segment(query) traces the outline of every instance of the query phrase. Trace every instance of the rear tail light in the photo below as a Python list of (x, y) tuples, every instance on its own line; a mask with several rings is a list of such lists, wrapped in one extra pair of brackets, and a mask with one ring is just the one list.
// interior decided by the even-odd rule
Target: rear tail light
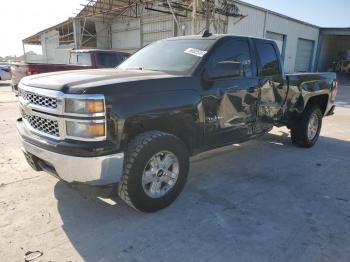
[(28, 68), (27, 71), (27, 75), (32, 75), (36, 74), (36, 71), (30, 68)]
[(332, 97), (334, 99), (336, 97), (338, 90), (339, 85), (339, 81), (338, 80), (334, 80), (336, 81), (333, 81)]

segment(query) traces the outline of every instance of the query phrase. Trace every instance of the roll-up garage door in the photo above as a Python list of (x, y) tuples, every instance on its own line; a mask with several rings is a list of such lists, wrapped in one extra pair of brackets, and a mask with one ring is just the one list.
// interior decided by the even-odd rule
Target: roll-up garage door
[(274, 40), (276, 43), (279, 49), (281, 55), (282, 54), (283, 56), (284, 46), (284, 35), (282, 34), (271, 32), (267, 31), (266, 34), (266, 38), (269, 39)]
[(309, 71), (311, 70), (311, 66), (314, 48), (314, 41), (299, 38), (298, 40), (296, 57), (295, 64), (295, 71), (298, 72), (304, 72)]

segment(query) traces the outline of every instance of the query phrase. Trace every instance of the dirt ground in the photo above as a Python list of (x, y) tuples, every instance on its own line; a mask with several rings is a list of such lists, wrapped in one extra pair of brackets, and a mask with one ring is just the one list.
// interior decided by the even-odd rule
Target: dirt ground
[(342, 86), (339, 91), (336, 115), (325, 118), (320, 140), (317, 145), (310, 149), (297, 148), (291, 145), (288, 129), (278, 127), (260, 139), (203, 154), (192, 159), (189, 179), (183, 193), (171, 206), (157, 213), (145, 214), (134, 211), (122, 203), (118, 198), (108, 199), (100, 197), (96, 190), (89, 188), (75, 188), (43, 172), (34, 172), (27, 164), (21, 152), (14, 122), (19, 115), (16, 99), (7, 83), (1, 83), (0, 88), (0, 262), (24, 261), (25, 252), (39, 250), (43, 255), (33, 261), (210, 261), (326, 261), (349, 262), (350, 255), (350, 86)]

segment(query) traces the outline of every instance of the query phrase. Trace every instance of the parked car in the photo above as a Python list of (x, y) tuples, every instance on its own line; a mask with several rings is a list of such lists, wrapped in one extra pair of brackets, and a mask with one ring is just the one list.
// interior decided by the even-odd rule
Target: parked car
[(11, 80), (11, 76), (10, 67), (9, 63), (1, 62), (0, 63), (0, 81)]
[(226, 35), (212, 35), (207, 32), (202, 36), (177, 37), (156, 42), (142, 49), (122, 63), (117, 69), (86, 70), (54, 73), (23, 78), (19, 86), (19, 102), (23, 116), (16, 122), (26, 160), (36, 170), (45, 170), (68, 182), (78, 182), (96, 186), (118, 183), (116, 188), (120, 197), (131, 207), (146, 212), (152, 212), (165, 207), (175, 200), (184, 187), (189, 171), (189, 157), (210, 149), (246, 141), (267, 133), (275, 126), (287, 126), (291, 131), (291, 143), (304, 148), (313, 146), (319, 138), (323, 117), (333, 113), (337, 88), (336, 73), (305, 73), (285, 74), (276, 42), (270, 40)]
[(69, 64), (57, 64), (35, 63), (16, 63), (12, 64), (11, 68), (12, 78), (12, 88), (16, 93), (18, 84), (24, 76), (58, 71), (62, 71), (83, 69), (106, 68), (112, 68), (118, 65), (128, 57), (131, 55), (129, 53), (113, 51), (114, 50), (84, 49), (82, 50), (72, 50), (70, 53), (70, 57)]

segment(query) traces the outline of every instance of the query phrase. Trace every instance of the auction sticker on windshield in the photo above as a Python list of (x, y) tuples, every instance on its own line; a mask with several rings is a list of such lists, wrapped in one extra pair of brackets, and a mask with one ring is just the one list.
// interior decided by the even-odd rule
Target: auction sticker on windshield
[(191, 54), (199, 57), (203, 57), (207, 52), (208, 51), (199, 50), (201, 49), (191, 48), (187, 48), (184, 52), (188, 54)]

